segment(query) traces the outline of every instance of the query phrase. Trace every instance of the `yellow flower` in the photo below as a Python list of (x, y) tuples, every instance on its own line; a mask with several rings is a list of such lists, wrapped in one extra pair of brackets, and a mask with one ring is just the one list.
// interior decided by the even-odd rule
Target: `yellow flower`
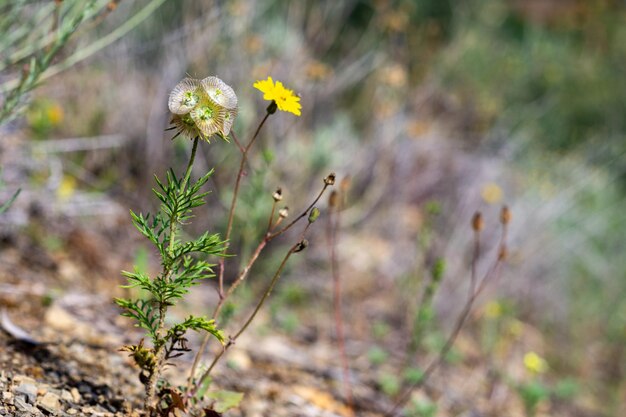
[(275, 102), (279, 110), (292, 113), (297, 116), (301, 116), (301, 104), (299, 103), (300, 99), (293, 91), (288, 89), (283, 86), (282, 82), (278, 81), (274, 82), (271, 76), (266, 80), (260, 80), (254, 83), (253, 86), (264, 93), (263, 99)]
[(537, 374), (546, 372), (548, 368), (547, 362), (535, 352), (529, 352), (524, 355), (523, 362), (527, 370), (534, 374)]
[(501, 201), (503, 197), (503, 192), (501, 188), (498, 184), (494, 183), (489, 183), (484, 185), (481, 191), (481, 196), (485, 202), (489, 204), (493, 204), (497, 203)]
[(491, 319), (495, 319), (501, 316), (503, 312), (503, 309), (502, 304), (496, 301), (491, 301), (484, 306), (484, 313), (487, 318)]

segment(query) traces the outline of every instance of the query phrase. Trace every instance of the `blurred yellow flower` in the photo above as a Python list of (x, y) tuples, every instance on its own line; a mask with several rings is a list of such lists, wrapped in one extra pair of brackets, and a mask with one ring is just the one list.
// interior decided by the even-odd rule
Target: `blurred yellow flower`
[(523, 362), (527, 370), (534, 374), (544, 373), (548, 370), (548, 365), (546, 361), (535, 352), (529, 352), (524, 355)]
[(57, 126), (63, 121), (64, 117), (64, 113), (62, 108), (58, 103), (53, 103), (46, 109), (48, 118), (52, 126)]
[(70, 198), (75, 192), (77, 187), (77, 182), (75, 178), (71, 176), (65, 175), (62, 179), (56, 191), (57, 197), (60, 200), (66, 200)]
[(503, 197), (503, 192), (501, 188), (497, 184), (493, 183), (487, 183), (481, 190), (481, 196), (485, 202), (489, 204), (493, 204), (497, 203), (501, 201)]
[(485, 317), (492, 319), (498, 318), (502, 315), (503, 311), (502, 304), (497, 301), (491, 301), (484, 306), (484, 313)]
[(301, 104), (299, 103), (300, 99), (293, 91), (284, 87), (281, 81), (274, 82), (270, 75), (266, 80), (260, 80), (254, 83), (252, 86), (264, 93), (263, 99), (266, 100), (275, 102), (279, 110), (292, 113), (297, 116), (301, 116)]

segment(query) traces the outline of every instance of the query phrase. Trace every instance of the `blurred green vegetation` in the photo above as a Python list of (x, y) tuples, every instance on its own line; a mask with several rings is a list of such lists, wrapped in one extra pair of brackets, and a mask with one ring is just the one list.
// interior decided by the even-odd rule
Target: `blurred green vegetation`
[[(529, 410), (545, 399), (551, 386), (555, 397), (571, 399), (575, 390), (598, 397), (596, 407), (617, 416), (626, 380), (626, 227), (623, 208), (626, 201), (626, 96), (626, 8), (619, 0), (524, 1), (508, 0), (373, 0), (297, 2), (286, 0), (220, 2), (165, 2), (154, 15), (94, 64), (60, 81), (70, 86), (61, 102), (46, 96), (34, 101), (26, 116), (32, 136), (42, 140), (54, 135), (93, 135), (122, 130), (135, 141), (128, 156), (116, 177), (107, 177), (110, 187), (142, 187), (128, 182), (128, 178), (150, 178), (164, 160), (184, 161), (188, 143), (176, 142), (177, 149), (158, 152), (170, 139), (147, 137), (146, 128), (165, 106), (149, 101), (148, 94), (160, 101), (184, 72), (198, 77), (221, 73), (240, 95), (241, 111), (236, 127), (240, 137), (253, 128), (263, 108), (250, 90), (253, 80), (273, 73), (302, 94), (304, 111), (297, 123), (278, 117), (267, 128), (251, 161), (237, 214), (238, 225), (232, 244), (250, 252), (263, 230), (275, 187), (283, 186), (293, 216), (304, 203), (301, 196), (316, 190), (327, 169), (341, 169), (356, 159), (354, 194), (360, 197), (375, 187), (377, 170), (388, 155), (408, 149), (414, 138), (405, 131), (389, 139), (391, 128), (419, 121), (418, 127), (438, 123), (447, 126), (441, 141), (460, 145), (458, 153), (472, 153), (503, 161), (514, 180), (505, 194), (513, 200), (514, 224), (521, 224), (510, 246), (524, 253), (510, 262), (516, 294), (508, 294), (500, 318), (488, 318), (481, 335), (482, 349), (490, 355), (510, 325), (529, 322), (543, 330), (549, 346), (544, 354), (552, 366), (548, 382), (518, 388)], [(416, 271), (396, 280), (405, 304), (411, 301), (418, 285), (436, 274), (429, 271), (447, 235), (446, 224), (463, 222), (450, 208), (450, 188), (440, 187), (416, 198), (400, 196), (410, 178), (400, 178), (401, 187), (388, 190), (393, 196), (379, 205), (420, 203), (422, 226), (416, 238)], [(237, 171), (237, 149), (210, 145), (203, 156), (207, 167), (216, 167), (216, 209), (193, 221), (199, 225), (224, 223), (223, 208), (229, 205), (233, 173)], [(415, 341), (416, 348), (436, 350), (446, 335), (434, 330), (441, 318), (429, 302), (413, 314), (417, 332), (430, 335)], [(395, 321), (375, 320), (371, 330), (376, 341), (365, 355), (373, 366), (382, 366), (390, 360), (386, 342), (394, 332)], [(283, 313), (303, 299), (296, 287), (285, 287), (278, 295), (275, 319), (286, 332), (293, 332), (303, 317)], [(121, 2), (119, 12), (106, 18), (114, 25), (139, 6)], [(413, 415), (434, 415), (437, 406), (426, 401), (413, 404)], [(396, 381), (385, 376), (380, 382), (388, 392), (396, 392)], [(267, 260), (255, 266), (260, 272), (275, 268), (275, 261)], [(99, 37), (111, 29), (106, 25), (93, 33)], [(455, 272), (453, 260), (446, 257), (446, 269)], [(424, 90), (431, 99), (415, 104)], [(253, 299), (243, 285), (241, 299)], [(245, 256), (229, 260), (232, 264), (245, 262)], [(392, 234), (382, 227), (370, 233)], [(352, 232), (366, 223), (355, 221)], [(454, 152), (442, 144), (440, 153)], [(225, 317), (235, 313), (227, 307)]]

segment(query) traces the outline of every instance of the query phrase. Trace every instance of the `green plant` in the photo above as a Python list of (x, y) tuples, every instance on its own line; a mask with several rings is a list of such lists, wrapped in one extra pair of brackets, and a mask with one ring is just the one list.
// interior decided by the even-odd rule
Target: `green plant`
[[(304, 237), (310, 225), (316, 220), (320, 213), (314, 205), (328, 187), (334, 185), (334, 173), (324, 178), (322, 190), (317, 197), (300, 215), (283, 227), (278, 228), (288, 215), (286, 208), (277, 210), (277, 205), (283, 198), (281, 188), (272, 194), (273, 203), (265, 234), (249, 260), (230, 287), (225, 288), (224, 275), (224, 257), (229, 256), (228, 245), (235, 217), (235, 211), (249, 150), (269, 116), (279, 109), (299, 115), (299, 99), (279, 82), (274, 85), (271, 79), (255, 84), (271, 102), (251, 140), (244, 147), (231, 129), (237, 113), (237, 97), (232, 88), (216, 77), (208, 77), (201, 81), (187, 78), (180, 82), (170, 94), (169, 103), (175, 135), (192, 139), (193, 143), (187, 168), (183, 176), (179, 178), (171, 168), (167, 173), (164, 182), (155, 176), (157, 186), (153, 191), (160, 203), (160, 210), (156, 215), (131, 213), (134, 225), (155, 247), (161, 259), (161, 272), (155, 277), (148, 276), (144, 268), (137, 268), (132, 272), (122, 272), (128, 281), (126, 288), (141, 288), (148, 298), (116, 299), (117, 304), (124, 309), (123, 315), (135, 320), (137, 326), (144, 329), (150, 344), (144, 346), (144, 339), (133, 345), (124, 346), (121, 350), (128, 351), (141, 370), (140, 379), (145, 388), (144, 409), (152, 416), (166, 416), (175, 409), (194, 408), (222, 412), (238, 404), (243, 395), (224, 391), (207, 391), (212, 369), (238, 338), (249, 326), (273, 290), (290, 256), (305, 249), (308, 243)], [(212, 175), (212, 170), (192, 182), (192, 174), (195, 157), (201, 139), (208, 142), (214, 135), (226, 140), (230, 136), (242, 153), (239, 173), (236, 178), (225, 238), (207, 231), (195, 239), (183, 240), (181, 230), (193, 218), (193, 211), (204, 204), (204, 198), (209, 194), (202, 189)], [(223, 309), (231, 309), (226, 303), (234, 291), (244, 280), (265, 246), (272, 240), (280, 236), (306, 216), (308, 221), (295, 244), (291, 246), (252, 312), (238, 330), (227, 337), (225, 332), (218, 329), (216, 321)], [(176, 324), (168, 321), (168, 310), (179, 302), (191, 288), (202, 280), (217, 277), (219, 298), (211, 318), (191, 315)], [(175, 358), (190, 351), (185, 334), (190, 330), (206, 332), (205, 337), (192, 365), (187, 387), (175, 387), (160, 378), (163, 370)], [(197, 377), (196, 372), (202, 354), (211, 337), (218, 340), (222, 346), (210, 365)], [(218, 264), (208, 263), (209, 256), (218, 256)], [(210, 401), (210, 405), (202, 405), (203, 398)]]
[(133, 29), (162, 4), (166, 0), (151, 0), (143, 9), (132, 15), (120, 26), (106, 35), (56, 62), (61, 53), (80, 28), (88, 23), (99, 24), (115, 7), (118, 2), (107, 0), (70, 0), (49, 2), (33, 5), (25, 0), (7, 0), (0, 5), (0, 51), (3, 57), (0, 61), (0, 69), (3, 73), (3, 81), (0, 85), (2, 100), (0, 107), (0, 125), (12, 120), (20, 114), (29, 93), (36, 88), (46, 79), (68, 68), (107, 46)]
[[(503, 206), (500, 212), (501, 233), (496, 256), (487, 272), (479, 278), (475, 267), (480, 256), (480, 234), (484, 226), (484, 221), (480, 212), (476, 212), (470, 222), (474, 233), (474, 249), (471, 264), (470, 282), (469, 282), (467, 299), (464, 306), (455, 323), (452, 331), (438, 349), (435, 356), (424, 369), (420, 377), (409, 383), (401, 392), (392, 408), (384, 415), (388, 417), (397, 416), (409, 401), (414, 390), (423, 386), (428, 379), (445, 360), (456, 361), (458, 355), (450, 355), (455, 342), (471, 313), (474, 303), (487, 286), (491, 282), (497, 277), (507, 257), (507, 247), (506, 243), (508, 226), (511, 220), (511, 212), (507, 206)], [(444, 262), (435, 262), (433, 269), (433, 277), (442, 280), (444, 269)]]

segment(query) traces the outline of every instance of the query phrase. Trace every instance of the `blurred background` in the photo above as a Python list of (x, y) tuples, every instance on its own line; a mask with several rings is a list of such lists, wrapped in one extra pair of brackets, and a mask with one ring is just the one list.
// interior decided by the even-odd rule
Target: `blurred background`
[[(136, 265), (159, 270), (155, 254), (131, 227), (128, 210), (154, 212), (153, 175), (163, 177), (168, 167), (183, 171), (191, 144), (183, 139), (171, 140), (166, 96), (181, 78), (216, 75), (235, 89), (241, 107), (234, 129), (242, 139), (252, 134), (267, 106), (251, 84), (270, 75), (301, 95), (302, 118), (280, 112), (269, 119), (251, 159), (237, 214), (233, 244), (244, 255), (229, 261), (232, 276), (259, 240), (271, 206), (271, 193), (280, 185), (294, 214), (308, 205), (330, 170), (351, 183), (341, 227), (339, 250), (346, 309), (354, 317), (347, 338), (366, 342), (348, 349), (368, 362), (378, 385), (392, 397), (401, 383), (385, 367), (407, 338), (407, 327), (416, 303), (434, 265), (445, 265), (443, 280), (433, 300), (432, 339), (423, 348), (427, 352), (444, 341), (467, 293), (472, 247), (471, 217), (478, 209), (486, 219), (479, 273), (485, 273), (496, 253), (500, 206), (507, 203), (514, 215), (509, 231), (509, 262), (499, 278), (480, 299), (456, 356), (474, 358), (484, 374), (498, 373), (519, 403), (541, 402), (544, 415), (619, 416), (626, 414), (626, 116), (626, 8), (620, 0), (328, 0), (126, 1), (96, 2), (97, 13), (81, 24), (50, 63), (59, 71), (25, 95), (0, 127), (1, 204), (22, 189), (10, 208), (0, 215), (1, 249), (6, 272), (15, 256), (28, 256), (28, 268), (40, 268), (28, 285), (45, 282), (41, 292), (56, 298), (75, 279), (91, 290), (113, 289), (122, 282), (118, 270)], [(310, 327), (331, 335), (333, 322), (326, 308), (331, 291), (324, 226), (312, 231), (310, 252), (291, 265), (270, 309), (272, 330), (289, 334)], [(81, 2), (64, 2), (60, 13), (52, 1), (19, 1), (18, 19), (3, 22), (0, 81), (5, 105), (13, 81), (33, 69), (26, 46), (40, 40), (16, 36), (19, 27), (37, 28), (79, 11)], [(217, 139), (201, 146), (195, 176), (215, 167), (208, 203), (194, 220), (190, 231), (223, 231), (240, 154), (235, 146)], [(292, 240), (277, 242), (257, 268), (257, 274), (272, 270)], [(536, 352), (549, 364), (547, 370), (524, 376), (521, 354)], [(424, 397), (420, 415), (454, 415), (440, 402), (438, 414), (427, 414), (433, 400)], [(126, 25), (128, 30), (105, 45), (97, 43)], [(254, 276), (241, 298), (244, 304), (254, 290)], [(19, 285), (20, 279), (3, 272), (4, 283)], [(46, 282), (40, 270), (52, 271)]]

